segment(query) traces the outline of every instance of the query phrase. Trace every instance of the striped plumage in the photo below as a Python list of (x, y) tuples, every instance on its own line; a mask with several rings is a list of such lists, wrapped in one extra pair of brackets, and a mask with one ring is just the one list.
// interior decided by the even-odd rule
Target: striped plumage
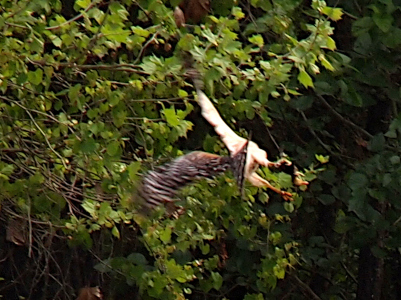
[(232, 157), (226, 157), (204, 152), (196, 151), (177, 158), (171, 162), (158, 167), (148, 173), (143, 179), (139, 191), (139, 195), (144, 201), (146, 207), (152, 208), (162, 204), (167, 204), (174, 201), (180, 189), (197, 179), (206, 178), (211, 178), (231, 169), (241, 190), (244, 182), (244, 169), (247, 149), (246, 144), (237, 155)]

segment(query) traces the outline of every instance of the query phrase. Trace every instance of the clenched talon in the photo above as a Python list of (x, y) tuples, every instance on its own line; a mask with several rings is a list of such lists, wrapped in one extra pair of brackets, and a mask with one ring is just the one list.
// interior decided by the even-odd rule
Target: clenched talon
[(292, 165), (292, 162), (284, 158), (281, 159), (275, 163), (274, 162), (274, 166), (275, 168), (279, 168), (284, 164), (288, 166)]
[(293, 201), (293, 196), (290, 192), (282, 191), (281, 190), (281, 195), (284, 200), (287, 201)]

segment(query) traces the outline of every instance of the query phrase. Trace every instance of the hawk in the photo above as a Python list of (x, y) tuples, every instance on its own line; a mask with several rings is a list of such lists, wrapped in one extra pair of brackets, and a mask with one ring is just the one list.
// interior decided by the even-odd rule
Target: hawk
[[(247, 142), (247, 153), (244, 172), (245, 178), (253, 185), (257, 187), (266, 187), (281, 195), (284, 200), (292, 200), (292, 194), (288, 192), (280, 190), (272, 185), (266, 180), (259, 176), (255, 171), (261, 166), (279, 168), (283, 165), (290, 166), (292, 163), (286, 159), (282, 158), (276, 162), (269, 161), (267, 158), (267, 153), (258, 146), (255, 142), (247, 140), (239, 136), (224, 122), (219, 113), (202, 89), (203, 84), (199, 78), (199, 73), (194, 69), (187, 71), (192, 78), (196, 89), (198, 99), (198, 103), (201, 108), (201, 112), (206, 121), (213, 126), (215, 131), (219, 136), (229, 151), (231, 156), (235, 156), (244, 146)], [(305, 185), (309, 183), (300, 179), (301, 172), (297, 172), (294, 182), (299, 185)]]

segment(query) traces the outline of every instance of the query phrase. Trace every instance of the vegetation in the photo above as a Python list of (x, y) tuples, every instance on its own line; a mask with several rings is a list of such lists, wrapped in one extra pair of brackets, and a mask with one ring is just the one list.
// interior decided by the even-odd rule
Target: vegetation
[[(0, 8), (0, 280), (0, 295), (6, 299), (76, 299), (80, 288), (100, 286), (106, 299), (400, 299), (401, 204), (399, 200), (401, 171), (400, 150), (401, 117), (398, 112), (401, 98), (400, 46), (401, 42), (401, 4), (399, 0), (313, 1), (287, 0), (211, 0), (212, 12), (199, 23), (178, 28), (174, 19), (174, 9), (181, 1), (143, 0), (138, 1), (66, 0), (15, 1), (2, 0)], [(204, 74), (206, 92), (228, 124), (244, 137), (252, 131), (252, 139), (269, 152), (272, 160), (283, 150), (305, 173), (310, 184), (307, 190), (294, 187), (289, 174), (263, 169), (260, 174), (277, 186), (294, 193), (294, 202), (286, 202), (270, 192), (247, 186), (243, 200), (231, 174), (199, 182), (181, 191), (181, 202), (186, 212), (178, 218), (167, 217), (162, 208), (150, 216), (141, 215), (137, 209), (136, 185), (147, 171), (189, 151), (200, 150), (226, 155), (227, 151), (210, 126), (202, 119), (191, 82), (187, 76), (183, 52), (192, 54), (195, 67)], [(186, 0), (183, 7), (196, 11), (208, 1)], [(92, 299), (97, 292), (85, 291), (79, 299)]]

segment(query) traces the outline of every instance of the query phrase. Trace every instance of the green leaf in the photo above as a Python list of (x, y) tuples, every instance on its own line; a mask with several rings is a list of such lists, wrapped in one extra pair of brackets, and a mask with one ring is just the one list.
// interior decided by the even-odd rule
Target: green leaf
[(116, 141), (114, 141), (110, 142), (107, 146), (107, 154), (111, 155), (109, 156), (114, 156), (119, 152), (120, 148), (120, 142)]
[(223, 280), (222, 276), (217, 272), (211, 272), (211, 277), (213, 281), (213, 288), (217, 290), (220, 290), (221, 286), (222, 286)]
[(400, 157), (395, 155), (394, 157), (393, 155), (390, 159), (390, 161), (393, 165), (401, 163), (400, 162)]
[(42, 82), (43, 78), (43, 70), (39, 68), (34, 71), (29, 71), (28, 74), (28, 81), (35, 85), (39, 85)]
[(373, 20), (378, 27), (379, 27), (382, 32), (388, 32), (392, 26), (394, 19), (391, 14), (379, 14), (377, 13), (373, 15)]
[(76, 3), (75, 4), (82, 8), (86, 8), (90, 5), (91, 1), (89, 0), (78, 0), (74, 2)]
[(117, 227), (115, 226), (114, 226), (111, 231), (113, 236), (119, 239), (120, 239), (120, 233)]
[(136, 180), (138, 175), (137, 174), (141, 166), (141, 162), (139, 161), (134, 161), (136, 162), (131, 162), (128, 167), (128, 171), (130, 179), (134, 181), (135, 180)]
[(148, 263), (147, 260), (143, 254), (139, 253), (130, 253), (132, 254), (128, 255), (127, 259), (131, 262), (137, 265), (146, 265)]
[(292, 213), (294, 211), (294, 207), (293, 203), (289, 202), (285, 202), (284, 204), (284, 208), (288, 213)]
[(74, 103), (77, 101), (78, 96), (80, 92), (81, 86), (82, 88), (81, 84), (77, 84), (73, 86), (68, 90), (68, 96), (71, 102)]
[(292, 178), (290, 174), (287, 174), (283, 172), (282, 172), (278, 174), (278, 183), (280, 187), (284, 188), (288, 188), (292, 187), (293, 183), (292, 182)]
[(54, 46), (58, 47), (59, 48), (61, 47), (62, 43), (62, 42), (61, 38), (60, 38), (56, 36), (55, 35), (52, 39), (51, 37), (51, 40)]
[(301, 97), (292, 99), (290, 102), (290, 106), (295, 109), (300, 111), (304, 111), (312, 107), (314, 101), (314, 97), (310, 96), (303, 96)]
[(354, 196), (350, 198), (349, 202), (348, 209), (350, 212), (354, 212), (361, 220), (365, 221), (366, 219), (367, 204), (365, 200), (362, 197), (358, 196)]
[(381, 133), (382, 134), (375, 135), (370, 141), (368, 145), (368, 149), (371, 151), (376, 152), (382, 151), (384, 149), (385, 143), (385, 138), (383, 134)]
[(331, 20), (336, 21), (340, 20), (342, 16), (343, 13), (341, 8), (334, 8), (326, 6), (321, 9), (322, 13), (323, 13), (328, 16)]
[(232, 10), (231, 14), (236, 18), (234, 19), (239, 20), (245, 17), (245, 15), (242, 11), (240, 7), (234, 6), (232, 9)]
[(368, 183), (368, 178), (363, 174), (355, 172), (351, 174), (348, 180), (348, 186), (353, 190), (361, 189), (366, 187)]
[(141, 36), (145, 38), (147, 38), (150, 34), (150, 32), (149, 31), (142, 28), (143, 27), (136, 26), (135, 26), (131, 27), (131, 28), (134, 34)]
[(167, 227), (167, 228), (162, 231), (161, 230), (160, 237), (161, 241), (166, 244), (170, 242), (171, 238), (172, 231), (171, 227)]
[(322, 55), (318, 55), (320, 56), (318, 57), (322, 65), (327, 69), (331, 71), (335, 71), (335, 69), (332, 64), (328, 61), (325, 55), (321, 54)]
[(179, 89), (178, 91), (178, 95), (180, 98), (184, 98), (188, 96), (188, 94), (185, 90)]
[(96, 149), (96, 143), (94, 139), (92, 138), (87, 138), (81, 143), (80, 148), (81, 151), (86, 154), (90, 154), (94, 152)]
[(327, 156), (326, 156), (315, 154), (315, 158), (321, 163), (324, 164), (329, 162), (329, 158), (331, 157)]
[(323, 194), (319, 196), (318, 199), (322, 204), (326, 205), (330, 205), (334, 203), (335, 203), (335, 198), (331, 195), (327, 194)]
[(249, 41), (254, 44), (261, 48), (262, 47), (264, 46), (264, 42), (263, 37), (259, 34), (257, 35), (253, 35), (252, 37), (248, 38)]
[(165, 116), (167, 123), (172, 127), (178, 126), (180, 123), (180, 121), (177, 116), (176, 112), (174, 108), (167, 108), (169, 109), (164, 109), (163, 112)]
[(311, 87), (313, 87), (313, 83), (312, 79), (306, 71), (302, 70), (301, 70), (297, 78), (300, 83), (306, 88)]
[(326, 37), (326, 47), (331, 50), (334, 51), (336, 49), (336, 45), (334, 39), (333, 39), (330, 37)]
[(285, 269), (277, 265), (275, 267), (274, 265), (273, 271), (275, 276), (279, 279), (284, 279), (285, 275)]

